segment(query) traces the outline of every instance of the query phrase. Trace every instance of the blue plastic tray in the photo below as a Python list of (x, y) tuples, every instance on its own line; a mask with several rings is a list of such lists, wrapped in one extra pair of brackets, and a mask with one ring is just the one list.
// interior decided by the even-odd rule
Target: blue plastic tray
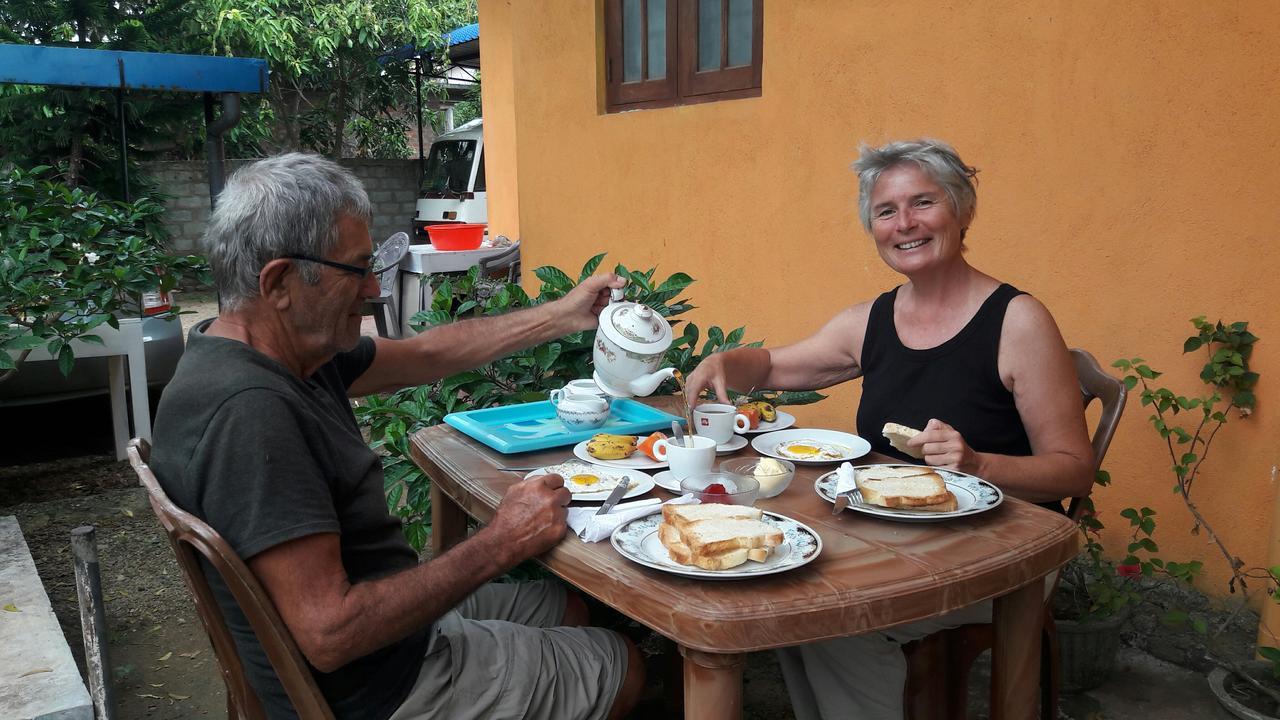
[(554, 408), (549, 401), (545, 401), (480, 409), (445, 415), (444, 422), (473, 438), (503, 453), (518, 453), (578, 443), (600, 432), (637, 435), (668, 428), (673, 420), (684, 424), (682, 418), (629, 399), (615, 399), (609, 420), (600, 428), (585, 430), (568, 430), (556, 416)]

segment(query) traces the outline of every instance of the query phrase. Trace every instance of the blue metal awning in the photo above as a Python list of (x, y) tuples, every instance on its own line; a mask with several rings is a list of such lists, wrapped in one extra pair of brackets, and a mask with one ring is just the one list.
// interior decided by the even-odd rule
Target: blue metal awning
[(447, 46), (452, 46), (478, 39), (479, 37), (479, 23), (473, 23), (468, 25), (458, 28), (444, 35), (444, 40)]
[(264, 93), (268, 86), (268, 66), (266, 60), (178, 54), (100, 50), (38, 45), (0, 44), (0, 82), (44, 85), (221, 93), (226, 92)]

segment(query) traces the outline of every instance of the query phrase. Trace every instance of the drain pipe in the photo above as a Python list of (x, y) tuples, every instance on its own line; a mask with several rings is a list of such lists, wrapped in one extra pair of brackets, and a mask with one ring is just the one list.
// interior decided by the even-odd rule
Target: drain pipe
[(221, 96), (222, 111), (217, 120), (213, 120), (211, 94), (205, 93), (206, 127), (206, 146), (211, 210), (215, 207), (217, 198), (225, 184), (225, 156), (223, 135), (238, 123), (241, 116), (241, 108), (239, 92), (223, 92)]

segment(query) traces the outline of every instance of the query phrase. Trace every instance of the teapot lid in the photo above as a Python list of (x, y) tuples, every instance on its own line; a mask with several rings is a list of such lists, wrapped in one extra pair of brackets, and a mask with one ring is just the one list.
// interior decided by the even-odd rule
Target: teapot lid
[(672, 328), (666, 319), (646, 305), (633, 302), (621, 302), (622, 291), (615, 288), (612, 292), (613, 300), (601, 313), (599, 320), (599, 332), (625, 351), (649, 355), (664, 352), (672, 343)]

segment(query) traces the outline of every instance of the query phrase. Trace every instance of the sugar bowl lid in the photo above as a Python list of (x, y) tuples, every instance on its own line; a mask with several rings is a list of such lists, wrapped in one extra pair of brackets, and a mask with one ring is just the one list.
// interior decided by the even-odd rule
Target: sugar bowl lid
[(599, 315), (599, 332), (616, 345), (626, 351), (642, 354), (653, 354), (665, 352), (672, 342), (672, 328), (665, 318), (646, 305), (622, 300), (624, 291), (616, 288), (611, 290), (611, 301)]

